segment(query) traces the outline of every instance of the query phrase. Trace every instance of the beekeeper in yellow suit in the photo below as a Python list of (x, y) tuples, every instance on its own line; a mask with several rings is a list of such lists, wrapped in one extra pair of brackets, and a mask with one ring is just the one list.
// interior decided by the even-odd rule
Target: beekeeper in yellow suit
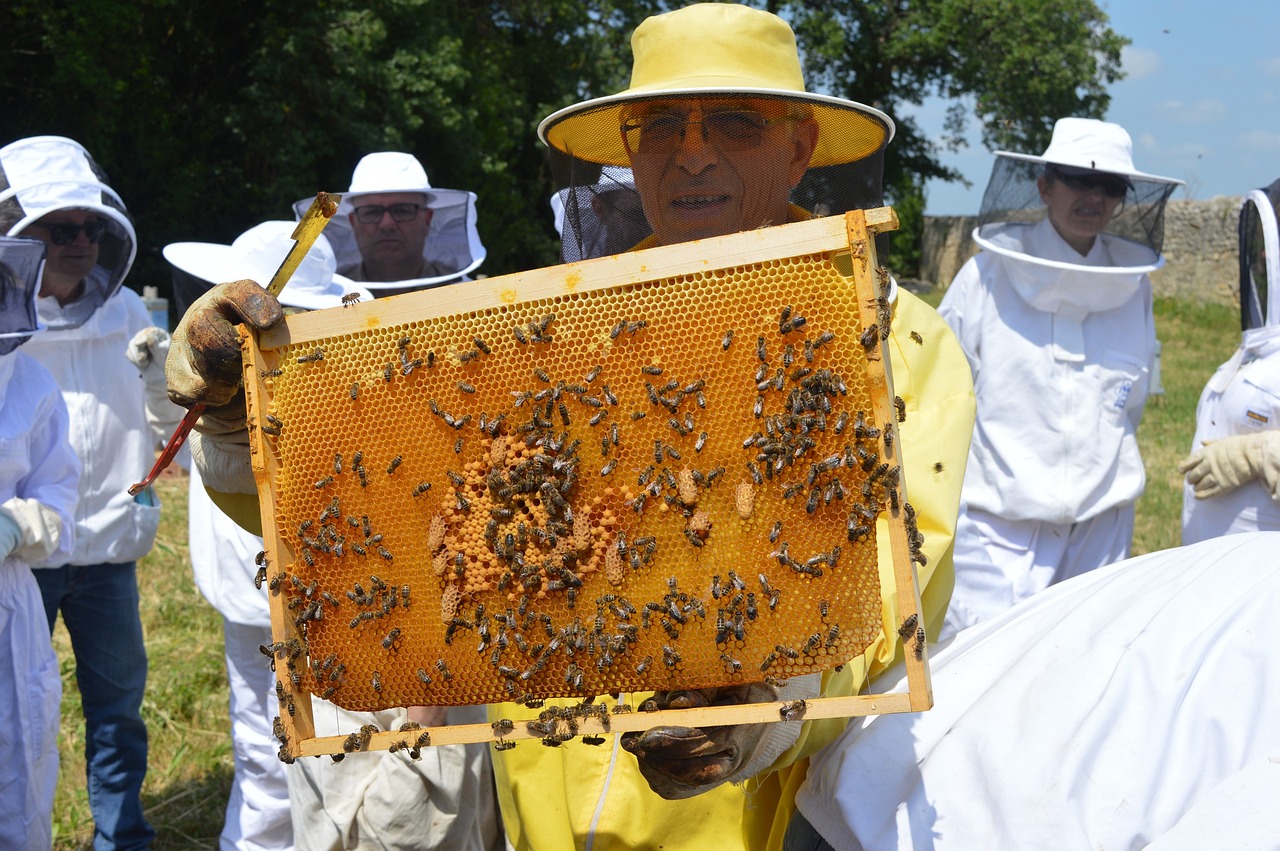
[[(553, 156), (595, 163), (583, 173), (599, 174), (599, 164), (629, 167), (653, 235), (637, 247), (668, 245), (806, 219), (814, 209), (825, 214), (880, 204), (881, 155), (894, 130), (889, 117), (861, 103), (806, 93), (793, 32), (781, 18), (746, 6), (703, 3), (647, 19), (633, 34), (634, 69), (628, 90), (561, 110), (544, 121), (539, 132)], [(779, 848), (809, 756), (841, 732), (843, 719), (699, 729), (665, 728), (608, 740), (604, 746), (520, 747), (495, 754), (495, 770), (507, 836), (516, 849), (609, 848)], [(953, 583), (949, 553), (974, 413), (972, 386), (966, 359), (948, 328), (933, 310), (895, 285), (891, 296), (892, 334), (884, 344), (907, 414), (900, 437), (908, 485), (925, 543), (926, 565), (920, 569), (925, 621), (931, 630), (940, 624)], [(236, 415), (237, 371), (207, 366), (236, 361), (228, 346), (218, 358), (217, 342), (231, 340), (229, 320), (269, 328), (279, 312), (255, 290), (247, 300), (234, 287), (214, 290), (187, 315), (168, 366), (174, 398), (218, 406), (206, 439), (217, 439), (218, 426)], [(897, 600), (887, 596), (883, 610), (885, 634), (842, 670), (796, 678), (780, 689), (760, 682), (735, 688), (659, 693), (658, 704), (673, 707), (853, 694), (893, 662), (897, 649)], [(528, 718), (536, 711), (510, 705), (493, 706), (493, 718)], [(886, 548), (880, 558), (886, 588), (891, 586), (891, 562)], [(804, 179), (813, 167), (822, 167), (822, 181)], [(887, 528), (882, 521), (878, 539), (887, 548)], [(251, 477), (239, 489), (253, 493)], [(590, 193), (568, 192), (571, 201)], [(791, 202), (802, 198), (811, 211)]]

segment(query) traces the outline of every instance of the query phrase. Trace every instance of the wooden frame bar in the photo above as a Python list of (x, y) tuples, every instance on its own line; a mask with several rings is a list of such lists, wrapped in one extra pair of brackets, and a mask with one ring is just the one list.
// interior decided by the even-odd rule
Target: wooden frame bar
[[(280, 466), (262, 427), (266, 422), (261, 400), (269, 398), (262, 353), (292, 344), (348, 333), (352, 328), (371, 329), (479, 311), (599, 289), (743, 264), (820, 253), (847, 254), (851, 261), (864, 329), (875, 325), (882, 283), (873, 236), (896, 229), (897, 218), (891, 208), (881, 208), (723, 237), (508, 275), (389, 299), (297, 315), (255, 338), (245, 332), (244, 379), (247, 391), (250, 444), (260, 496), (266, 553), (284, 553), (287, 544), (275, 522), (276, 510), (271, 484)], [(283, 698), (281, 715), (282, 753), (293, 757), (343, 753), (346, 736), (316, 737), (310, 693), (296, 687), (286, 672), (285, 659), (300, 646), (299, 635), (280, 595), (272, 594), (271, 607), (277, 678)], [(782, 721), (783, 702), (610, 715), (607, 724), (593, 716), (578, 720), (578, 733), (595, 734), (646, 730), (656, 725), (711, 726)], [(905, 650), (909, 689), (908, 693), (813, 699), (804, 706), (804, 717), (812, 719), (926, 710), (933, 704), (926, 649), (907, 640)], [(896, 594), (901, 617), (921, 614), (919, 586), (900, 507), (886, 508), (896, 588), (880, 592)], [(536, 738), (540, 735), (519, 726), (500, 735), (488, 725), (462, 725), (428, 729), (431, 745)], [(888, 357), (868, 356), (867, 376), (874, 389), (875, 420), (896, 426), (892, 376)], [(384, 731), (372, 735), (362, 749), (375, 750), (404, 744), (408, 731)], [(881, 440), (881, 457), (900, 464), (900, 446)], [(906, 503), (905, 480), (900, 484), (901, 504)], [(277, 574), (277, 565), (268, 565), (268, 576)]]

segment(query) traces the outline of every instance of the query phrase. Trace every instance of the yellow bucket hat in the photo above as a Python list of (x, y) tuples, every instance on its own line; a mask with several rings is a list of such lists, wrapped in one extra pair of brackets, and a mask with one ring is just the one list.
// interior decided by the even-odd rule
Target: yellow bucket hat
[(806, 92), (794, 34), (787, 23), (772, 13), (734, 4), (702, 3), (645, 19), (632, 34), (633, 68), (630, 86), (620, 93), (586, 101), (557, 111), (542, 121), (538, 130), (541, 141), (578, 159), (606, 165), (630, 165), (621, 130), (625, 108), (646, 100), (718, 96), (776, 97), (807, 106), (819, 128), (818, 145), (810, 161), (811, 168), (851, 163), (881, 151), (894, 135), (894, 123), (885, 113), (863, 104), (840, 98)]

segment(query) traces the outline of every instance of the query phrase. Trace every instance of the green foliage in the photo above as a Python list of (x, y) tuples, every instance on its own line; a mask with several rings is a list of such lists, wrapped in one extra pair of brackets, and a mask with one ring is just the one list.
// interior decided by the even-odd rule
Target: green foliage
[[(921, 203), (925, 179), (964, 180), (963, 176), (938, 162), (939, 149), (959, 149), (971, 118), (980, 124), (984, 145), (1038, 154), (1047, 144), (1054, 120), (1066, 116), (1102, 117), (1110, 100), (1104, 86), (1120, 78), (1120, 49), (1128, 42), (1106, 27), (1107, 19), (1093, 0), (806, 0), (781, 3), (781, 13), (791, 19), (802, 47), (810, 86), (872, 105), (894, 117), (898, 131), (886, 154), (886, 199), (898, 209), (903, 225), (891, 262), (894, 268), (911, 274), (918, 259), (900, 252), (902, 247), (918, 245), (920, 230), (911, 208)], [(938, 144), (927, 138), (903, 106), (920, 104), (935, 94), (951, 101), (945, 137)]]
[[(435, 185), (470, 189), (479, 195), (479, 230), (490, 253), (482, 272), (500, 274), (555, 263), (558, 253), (547, 202), (554, 186), (535, 130), (540, 120), (561, 106), (624, 88), (630, 69), (629, 33), (645, 15), (683, 4), (651, 0), (323, 0), (313, 3), (235, 0), (81, 0), (73, 5), (11, 0), (0, 33), (0, 111), (6, 116), (1, 143), (34, 134), (64, 134), (82, 141), (106, 169), (140, 225), (140, 253), (131, 284), (168, 287), (170, 275), (158, 252), (168, 241), (226, 241), (263, 218), (290, 218), (292, 202), (321, 190), (344, 190), (359, 156), (375, 150), (407, 150), (419, 155)], [(768, 0), (759, 4), (792, 20), (804, 54), (810, 87), (873, 104), (896, 118), (899, 130), (886, 158), (886, 190), (904, 225), (893, 241), (895, 269), (913, 271), (925, 179), (962, 179), (937, 160), (939, 149), (900, 108), (938, 93), (954, 102), (944, 147), (955, 148), (970, 118), (980, 121), (985, 143), (1031, 151), (1043, 146), (1053, 119), (1065, 115), (1101, 115), (1108, 103), (1104, 86), (1118, 78), (1121, 38), (1111, 32), (1093, 0)]]

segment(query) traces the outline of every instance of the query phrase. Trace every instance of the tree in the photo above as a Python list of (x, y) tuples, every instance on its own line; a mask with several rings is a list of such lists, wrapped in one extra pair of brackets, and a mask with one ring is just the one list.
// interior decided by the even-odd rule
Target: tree
[[(770, 3), (771, 9), (790, 19), (803, 50), (808, 86), (873, 105), (894, 117), (898, 132), (887, 153), (885, 183), (888, 200), (896, 206), (902, 225), (892, 244), (896, 268), (909, 272), (917, 261), (925, 179), (956, 181), (966, 178), (938, 161), (939, 150), (961, 147), (970, 118), (979, 121), (985, 146), (1038, 154), (1048, 143), (1054, 121), (1063, 116), (1102, 117), (1110, 100), (1105, 87), (1120, 78), (1120, 49), (1129, 42), (1106, 27), (1107, 18), (1092, 0), (808, 0)], [(934, 94), (950, 100), (944, 139), (932, 143), (900, 106), (921, 103)]]
[[(168, 287), (170, 275), (159, 254), (164, 243), (181, 240), (228, 241), (258, 220), (290, 217), (290, 203), (322, 189), (342, 191), (359, 156), (374, 150), (408, 150), (420, 156), (434, 185), (471, 189), (479, 195), (479, 229), (490, 254), (482, 270), (493, 275), (555, 263), (558, 251), (547, 203), (554, 186), (536, 130), (539, 120), (564, 105), (625, 88), (630, 66), (629, 32), (648, 14), (682, 4), (651, 0), (321, 0), (302, 4), (277, 0), (79, 0), (75, 4), (11, 0), (0, 36), (0, 144), (29, 135), (59, 133), (82, 141), (108, 173), (138, 222), (140, 256), (129, 284)], [(927, 178), (962, 179), (937, 161), (938, 150), (897, 107), (937, 94), (954, 101), (943, 146), (957, 146), (971, 109), (987, 144), (1030, 150), (1041, 148), (1056, 116), (1102, 114), (1108, 102), (1104, 85), (1117, 79), (1121, 40), (1091, 0), (769, 0), (762, 4), (794, 22), (811, 87), (871, 104), (895, 116), (899, 130), (886, 159), (886, 189), (904, 224), (894, 244), (894, 268), (909, 272)]]

